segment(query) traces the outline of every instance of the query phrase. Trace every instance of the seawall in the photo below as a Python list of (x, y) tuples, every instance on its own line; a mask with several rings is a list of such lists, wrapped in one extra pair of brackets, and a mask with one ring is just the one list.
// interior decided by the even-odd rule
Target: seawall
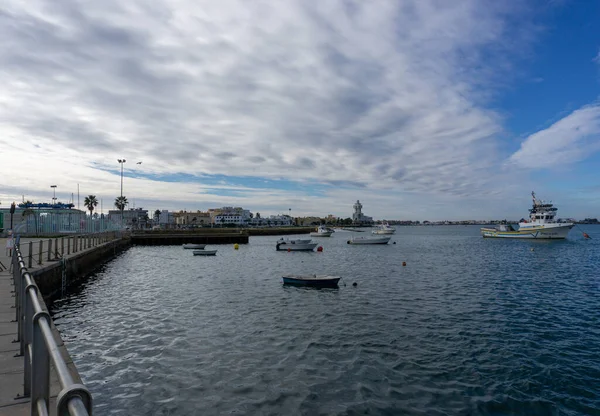
[(31, 272), (43, 296), (44, 300), (51, 301), (62, 295), (62, 288), (63, 270), (65, 274), (66, 289), (82, 280), (90, 273), (94, 271), (107, 261), (128, 248), (131, 244), (131, 240), (127, 238), (123, 238), (104, 243), (90, 249), (67, 256), (61, 261), (55, 262), (47, 266), (39, 268)]

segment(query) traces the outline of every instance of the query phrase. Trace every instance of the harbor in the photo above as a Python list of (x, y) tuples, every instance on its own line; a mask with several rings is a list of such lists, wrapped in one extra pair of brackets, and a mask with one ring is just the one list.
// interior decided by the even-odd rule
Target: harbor
[[(589, 227), (590, 241), (577, 234), (565, 241), (482, 239), (477, 226), (449, 226), (445, 227), (404, 227), (391, 237), (397, 244), (354, 246), (346, 244), (351, 232), (339, 232), (318, 241), (324, 251), (295, 252), (275, 251), (278, 236), (251, 236), (247, 244), (207, 245), (204, 249), (218, 248), (216, 256), (198, 258), (180, 246), (134, 246), (109, 262), (109, 266), (92, 275), (74, 294), (54, 303), (52, 312), (75, 363), (94, 398), (95, 408), (99, 415), (117, 410), (132, 414), (153, 412), (177, 414), (270, 413), (283, 414), (361, 412), (371, 409), (394, 413), (433, 409), (451, 414), (490, 413), (544, 414), (592, 411), (595, 398), (586, 397), (587, 385), (594, 382), (599, 353), (594, 333), (582, 329), (594, 318), (595, 276), (592, 267), (599, 260), (600, 227)], [(283, 277), (291, 275), (342, 276), (336, 288), (315, 288), (283, 283)], [(471, 394), (457, 393), (456, 383), (474, 386)], [(555, 363), (551, 375), (543, 375), (548, 362)], [(305, 234), (291, 235), (286, 239), (309, 239)], [(561, 353), (566, 342), (571, 353), (567, 358)], [(572, 386), (566, 398), (563, 385)], [(129, 293), (125, 304), (119, 293)], [(357, 388), (361, 395), (350, 400)]]

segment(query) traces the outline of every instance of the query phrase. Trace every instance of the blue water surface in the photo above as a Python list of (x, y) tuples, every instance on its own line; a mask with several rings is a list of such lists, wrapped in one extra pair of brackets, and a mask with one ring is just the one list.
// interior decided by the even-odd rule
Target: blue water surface
[[(388, 246), (355, 246), (346, 244), (350, 232), (336, 232), (333, 237), (319, 239), (323, 253), (275, 252), (276, 237), (253, 237), (236, 252), (232, 245), (220, 246), (216, 257), (194, 257), (191, 252), (176, 246), (134, 247), (111, 261), (68, 298), (54, 304), (54, 317), (77, 367), (94, 397), (96, 414), (133, 415), (215, 415), (220, 414), (315, 415), (600, 415), (600, 226), (584, 226), (592, 240), (584, 240), (579, 229), (573, 229), (567, 241), (523, 241), (480, 238), (478, 227), (452, 226), (400, 227)], [(320, 290), (282, 286), (281, 275), (290, 272), (342, 275), (341, 288)]]

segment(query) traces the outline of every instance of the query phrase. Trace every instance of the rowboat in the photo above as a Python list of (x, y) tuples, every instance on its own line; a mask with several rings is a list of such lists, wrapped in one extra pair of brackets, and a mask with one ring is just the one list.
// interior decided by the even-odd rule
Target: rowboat
[(187, 244), (183, 244), (183, 249), (190, 249), (201, 250), (205, 248), (206, 244), (193, 244), (189, 243)]
[(288, 241), (283, 241), (279, 240), (276, 245), (276, 251), (311, 251), (319, 244), (314, 243), (310, 240), (307, 242), (303, 242), (301, 239), (300, 242), (294, 240)]
[(338, 287), (338, 282), (342, 278), (338, 276), (322, 275), (316, 275), (289, 275), (283, 276), (283, 284), (288, 285), (304, 286), (317, 287)]
[(217, 251), (218, 250), (194, 250), (193, 253), (194, 256), (212, 256), (216, 255)]

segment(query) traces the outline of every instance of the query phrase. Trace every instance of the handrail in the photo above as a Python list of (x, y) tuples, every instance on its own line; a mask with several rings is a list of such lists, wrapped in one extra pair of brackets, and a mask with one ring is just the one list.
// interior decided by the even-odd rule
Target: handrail
[(18, 339), (20, 343), (20, 354), (24, 356), (24, 396), (31, 398), (31, 415), (40, 416), (47, 416), (49, 412), (50, 386), (50, 361), (54, 366), (62, 389), (57, 398), (56, 408), (58, 416), (92, 416), (92, 398), (90, 392), (84, 385), (75, 383), (66, 363), (61, 355), (51, 329), (51, 317), (45, 309), (44, 301), (39, 298), (40, 291), (33, 278), (26, 268), (19, 246), (15, 245), (12, 258), (13, 277), (15, 284), (16, 303), (18, 327)]

